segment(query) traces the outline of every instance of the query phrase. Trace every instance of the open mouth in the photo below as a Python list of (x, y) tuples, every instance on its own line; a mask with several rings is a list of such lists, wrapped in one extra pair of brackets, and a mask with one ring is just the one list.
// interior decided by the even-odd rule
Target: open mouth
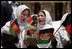
[(26, 22), (24, 21), (26, 20), (22, 19), (22, 23)]
[(26, 21), (24, 19), (21, 21)]
[(39, 24), (42, 24), (42, 20), (39, 20)]
[(39, 23), (43, 21), (41, 20), (39, 20)]

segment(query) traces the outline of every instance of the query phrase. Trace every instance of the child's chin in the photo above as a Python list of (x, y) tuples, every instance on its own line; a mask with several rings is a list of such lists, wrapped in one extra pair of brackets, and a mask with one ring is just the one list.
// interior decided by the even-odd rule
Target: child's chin
[(22, 23), (25, 23), (25, 21), (22, 21)]

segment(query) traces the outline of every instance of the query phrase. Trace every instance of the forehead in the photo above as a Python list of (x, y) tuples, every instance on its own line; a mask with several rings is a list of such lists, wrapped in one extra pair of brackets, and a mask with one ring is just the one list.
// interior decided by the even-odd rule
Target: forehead
[(29, 9), (26, 9), (22, 11), (22, 13), (27, 12), (29, 12)]
[(40, 15), (44, 15), (44, 13), (40, 11), (39, 14)]

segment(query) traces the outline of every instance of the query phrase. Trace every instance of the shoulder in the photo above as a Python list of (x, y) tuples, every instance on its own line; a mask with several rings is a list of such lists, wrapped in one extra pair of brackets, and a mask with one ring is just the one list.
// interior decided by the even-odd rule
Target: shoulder
[(1, 33), (9, 33), (10, 23), (10, 21), (8, 21), (1, 29)]
[(1, 28), (8, 27), (10, 26), (10, 21), (9, 21)]
[(6, 26), (10, 26), (10, 21), (9, 21), (4, 25)]

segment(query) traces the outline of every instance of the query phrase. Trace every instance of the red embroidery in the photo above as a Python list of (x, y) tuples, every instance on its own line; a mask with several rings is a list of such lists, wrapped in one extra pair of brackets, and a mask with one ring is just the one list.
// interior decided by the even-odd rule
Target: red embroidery
[(33, 29), (29, 30), (29, 32), (31, 35), (35, 33)]

